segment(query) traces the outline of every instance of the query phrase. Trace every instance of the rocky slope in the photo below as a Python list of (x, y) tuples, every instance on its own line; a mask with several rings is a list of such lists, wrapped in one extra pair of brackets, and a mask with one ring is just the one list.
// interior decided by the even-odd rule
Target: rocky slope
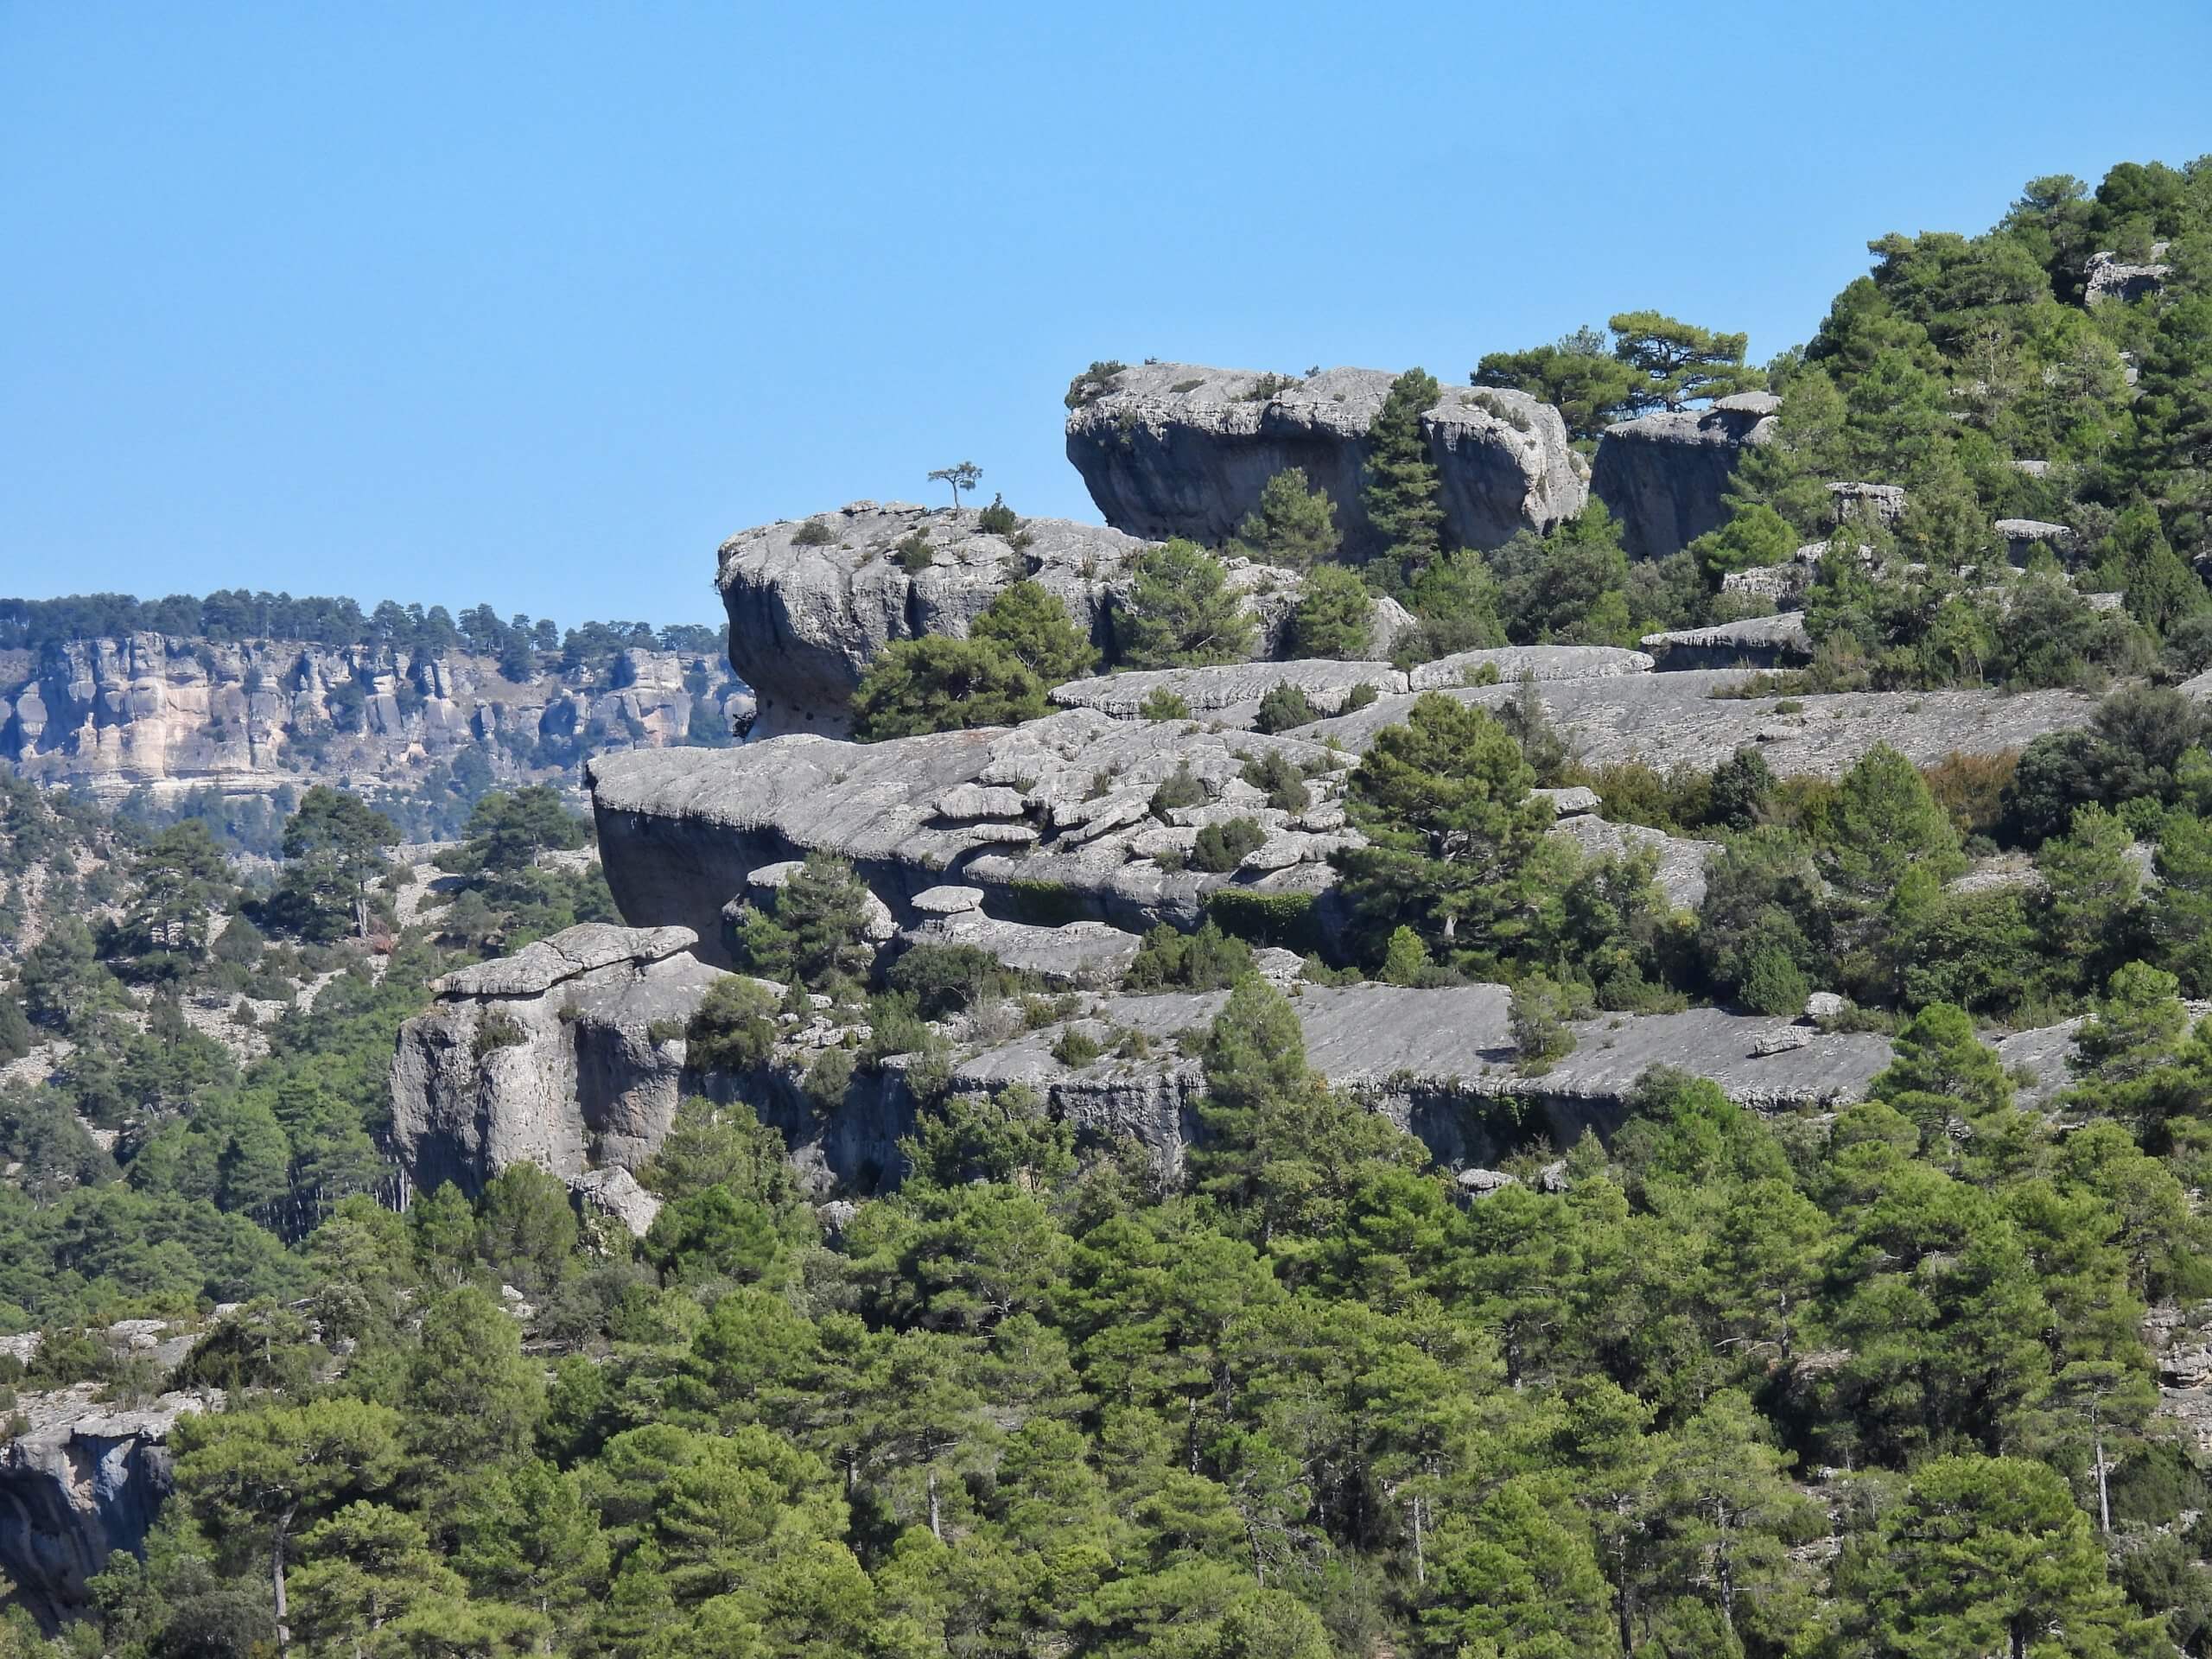
[[(696, 701), (686, 683), (727, 686), (724, 666), (698, 655), (641, 649), (623, 652), (605, 672), (546, 676), (521, 685), (502, 678), (493, 660), (462, 653), (265, 642), (235, 645), (143, 632), (57, 644), (0, 665), (0, 757), (23, 777), (114, 798), (144, 785), (158, 796), (206, 785), (243, 795), (320, 778), (346, 779), (354, 788), (406, 789), (434, 762), (476, 748), (501, 779), (557, 775), (581, 747), (684, 743)], [(737, 726), (750, 719), (751, 700), (740, 690), (710, 692)]]
[[(1251, 372), (1172, 363), (1121, 369), (1103, 392), (1073, 407), (1066, 420), (1066, 451), (1109, 524), (1153, 540), (1178, 535), (1214, 546), (1231, 537), (1274, 473), (1296, 466), (1333, 500), (1346, 548), (1357, 555), (1373, 550), (1375, 539), (1361, 504), (1367, 433), (1395, 376), (1385, 371), (1338, 367), (1290, 382)], [(1541, 530), (1579, 513), (1587, 496), (1587, 473), (1555, 410), (1522, 393), (1448, 387), (1422, 421), (1440, 475), (1447, 537), (1463, 545), (1493, 548), (1522, 529)]]

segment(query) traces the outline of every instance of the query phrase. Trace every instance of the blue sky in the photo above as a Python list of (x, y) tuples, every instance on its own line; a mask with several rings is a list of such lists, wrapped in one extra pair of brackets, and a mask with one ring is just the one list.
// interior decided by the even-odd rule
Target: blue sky
[(863, 498), (934, 499), (928, 469), (971, 458), (1019, 512), (1096, 518), (1060, 446), (1061, 391), (1091, 358), (1154, 356), (1261, 369), (1419, 364), (1455, 380), (1486, 350), (1532, 344), (1633, 306), (1749, 332), (1758, 359), (1802, 339), (1884, 231), (1986, 227), (2032, 175), (2212, 151), (2212, 6), (2145, 0), (2113, 22), (2085, 5), (1309, 5), (1268, 3), (1077, 5), (87, 5), (0, 1), (0, 593), (198, 591), (237, 585), (664, 622), (713, 619), (712, 550), (731, 531)]

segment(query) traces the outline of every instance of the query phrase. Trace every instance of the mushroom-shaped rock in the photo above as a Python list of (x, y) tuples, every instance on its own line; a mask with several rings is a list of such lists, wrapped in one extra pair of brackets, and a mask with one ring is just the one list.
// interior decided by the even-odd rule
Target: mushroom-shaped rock
[(982, 889), (971, 886), (943, 885), (928, 888), (916, 894), (910, 902), (916, 911), (926, 916), (954, 916), (982, 910), (985, 896)]
[[(1214, 546), (1233, 538), (1272, 476), (1295, 467), (1332, 499), (1345, 551), (1360, 558), (1381, 549), (1363, 502), (1368, 432), (1396, 376), (1389, 371), (1338, 368), (1300, 378), (1178, 364), (1151, 364), (1079, 382), (1066, 423), (1066, 452), (1109, 525), (1151, 539), (1180, 536)], [(1521, 529), (1541, 531), (1579, 513), (1586, 499), (1586, 472), (1556, 410), (1524, 394), (1446, 387), (1421, 420), (1430, 454), (1438, 469), (1446, 535), (1460, 546), (1498, 546)]]
[(1666, 670), (1743, 666), (1765, 667), (1810, 659), (1814, 647), (1802, 613), (1788, 612), (1707, 626), (1663, 632), (1644, 636), (1640, 643), (1656, 654)]
[(1662, 410), (1614, 424), (1602, 434), (1591, 474), (1591, 489), (1621, 523), (1624, 545), (1633, 558), (1664, 557), (1724, 522), (1728, 513), (1723, 498), (1743, 450), (1770, 441), (1779, 401), (1770, 394), (1747, 393), (1724, 398), (1706, 410)]

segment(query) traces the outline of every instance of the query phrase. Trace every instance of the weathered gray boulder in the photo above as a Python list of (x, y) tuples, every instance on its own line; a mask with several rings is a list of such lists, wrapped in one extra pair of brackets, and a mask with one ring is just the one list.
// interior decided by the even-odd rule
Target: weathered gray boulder
[(194, 1392), (166, 1393), (148, 1406), (127, 1409), (98, 1401), (99, 1384), (85, 1383), (50, 1392), (20, 1395), (13, 1406), (29, 1427), (0, 1445), (0, 1574), (11, 1580), (31, 1614), (48, 1632), (89, 1607), (86, 1580), (104, 1570), (114, 1551), (138, 1554), (173, 1479), (168, 1434), (180, 1416), (219, 1406), (220, 1395)]
[(1380, 694), (1401, 693), (1408, 689), (1408, 676), (1387, 662), (1305, 659), (1192, 668), (1129, 671), (1075, 681), (1052, 689), (1052, 700), (1064, 708), (1096, 709), (1118, 719), (1136, 719), (1146, 700), (1162, 690), (1181, 698), (1194, 719), (1249, 725), (1263, 697), (1279, 683), (1287, 683), (1302, 691), (1319, 711), (1334, 713), (1357, 686), (1367, 685)]
[[(1386, 371), (1338, 368), (1287, 383), (1270, 382), (1255, 372), (1153, 363), (1122, 370), (1107, 391), (1071, 410), (1066, 423), (1066, 451), (1109, 524), (1151, 540), (1179, 536), (1216, 546), (1233, 537), (1272, 475), (1294, 466), (1332, 498), (1347, 550), (1360, 556), (1376, 549), (1362, 503), (1367, 432), (1395, 376)], [(1422, 419), (1441, 482), (1446, 534), (1461, 545), (1495, 547), (1522, 529), (1541, 530), (1579, 513), (1587, 496), (1586, 473), (1555, 410), (1522, 393), (1447, 387)]]
[(598, 1167), (637, 1168), (658, 1145), (677, 1108), (685, 1057), (680, 1030), (720, 974), (688, 953), (697, 936), (687, 927), (621, 928), (592, 923), (564, 931), (506, 959), (463, 969), (438, 982), (439, 1003), (401, 1028), (392, 1069), (393, 1135), (407, 1176), (418, 1190), (450, 1181), (472, 1193), (511, 1163), (531, 1161), (566, 1180)]
[(1645, 652), (1611, 646), (1540, 645), (1477, 649), (1455, 653), (1413, 667), (1408, 674), (1408, 689), (1414, 691), (1462, 686), (1492, 671), (1499, 683), (1511, 684), (1529, 677), (1541, 682), (1586, 679), (1648, 674), (1654, 670), (1655, 659)]
[(2020, 518), (1997, 519), (1993, 528), (2005, 541), (2008, 557), (2012, 564), (2024, 566), (2037, 548), (2047, 546), (2062, 556), (2072, 547), (2075, 537), (2070, 527), (2052, 522)]
[(1266, 695), (1280, 683), (1291, 683), (1324, 715), (1338, 712), (1361, 686), (1386, 697), (1429, 689), (1459, 687), (1478, 678), (1511, 685), (1524, 677), (1549, 681), (1650, 673), (1655, 659), (1644, 652), (1605, 646), (1531, 645), (1480, 649), (1459, 652), (1402, 671), (1382, 660), (1300, 659), (1192, 668), (1127, 671), (1080, 680), (1053, 688), (1051, 696), (1062, 707), (1095, 709), (1119, 719), (1136, 719), (1147, 698), (1162, 690), (1180, 697), (1195, 720), (1232, 727), (1250, 727)]
[(1727, 514), (1722, 498), (1744, 448), (1769, 442), (1780, 399), (1770, 393), (1749, 392), (1722, 398), (1707, 409), (1658, 411), (1608, 427), (1601, 436), (1591, 474), (1591, 490), (1621, 523), (1624, 543), (1631, 558), (1658, 558), (1672, 553), (1723, 523)]
[[(849, 721), (849, 696), (867, 664), (890, 641), (936, 634), (963, 638), (971, 621), (1011, 582), (1030, 574), (1063, 602), (1077, 626), (1103, 645), (1110, 583), (1142, 550), (1142, 544), (1110, 530), (1053, 519), (1027, 520), (1027, 545), (1020, 550), (976, 528), (975, 512), (859, 502), (836, 512), (741, 531), (720, 549), (717, 582), (728, 616), (731, 663), (757, 696), (756, 735), (813, 729), (842, 735)], [(918, 534), (931, 543), (926, 563), (896, 551), (900, 541)], [(831, 539), (816, 544), (799, 537), (824, 533)]]
[(2127, 304), (2160, 291), (2171, 273), (2171, 266), (2163, 261), (2169, 245), (2162, 242), (2152, 245), (2150, 263), (2130, 263), (2112, 251), (2100, 251), (2091, 255), (2085, 274), (2084, 299), (2088, 305), (2108, 300)]
[(994, 918), (976, 909), (956, 915), (931, 917), (901, 931), (901, 938), (909, 944), (963, 946), (982, 950), (1011, 969), (1036, 976), (1052, 988), (1095, 989), (1117, 985), (1141, 947), (1136, 935), (1100, 922), (1080, 920), (1050, 927)]
[(1801, 612), (1784, 612), (1708, 626), (1669, 631), (1644, 636), (1639, 643), (1654, 653), (1662, 670), (1738, 667), (1767, 668), (1810, 660), (1814, 646)]

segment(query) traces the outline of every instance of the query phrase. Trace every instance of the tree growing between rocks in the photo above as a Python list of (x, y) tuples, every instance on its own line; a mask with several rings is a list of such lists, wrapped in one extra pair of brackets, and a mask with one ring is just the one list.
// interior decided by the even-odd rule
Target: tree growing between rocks
[(946, 484), (951, 490), (955, 513), (958, 511), (961, 493), (973, 490), (979, 485), (982, 472), (981, 467), (973, 462), (964, 461), (955, 465), (931, 471), (927, 475), (930, 480)]

